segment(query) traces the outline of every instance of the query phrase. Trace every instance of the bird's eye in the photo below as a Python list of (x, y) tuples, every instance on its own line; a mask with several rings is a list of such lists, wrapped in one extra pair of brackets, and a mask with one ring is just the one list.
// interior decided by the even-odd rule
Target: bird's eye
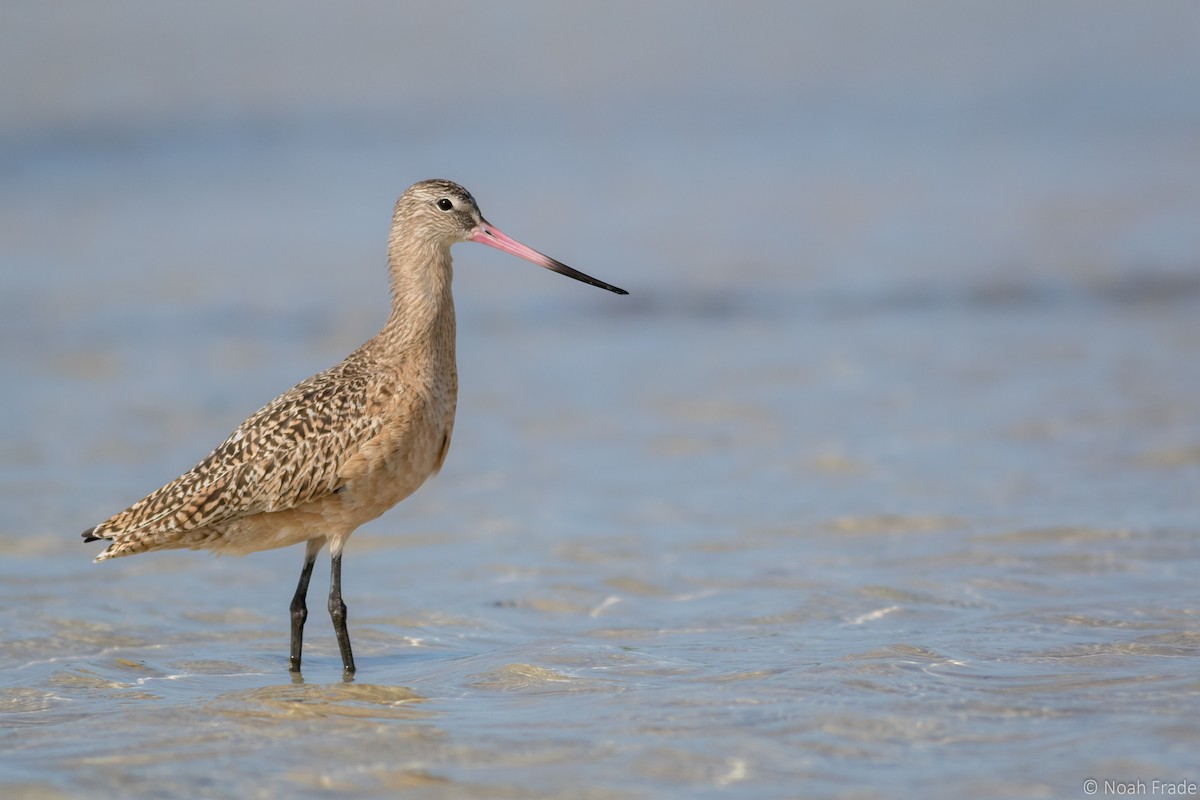
[(452, 201), (446, 198), (443, 198), (438, 200), (436, 204), (439, 209), (443, 211), (449, 211), (453, 209), (453, 205)]

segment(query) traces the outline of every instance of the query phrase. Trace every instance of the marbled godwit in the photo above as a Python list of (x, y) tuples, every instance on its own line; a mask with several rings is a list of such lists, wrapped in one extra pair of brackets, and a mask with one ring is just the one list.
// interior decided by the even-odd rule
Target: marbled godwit
[(391, 312), (381, 331), (337, 365), (296, 385), (242, 423), (229, 437), (193, 469), (82, 535), (85, 541), (112, 540), (96, 561), (161, 549), (189, 548), (241, 554), (306, 542), (305, 560), (291, 606), (290, 670), (299, 672), (308, 585), (318, 552), (328, 543), (331, 557), (329, 608), (347, 677), (355, 672), (340, 584), (342, 549), (354, 530), (407, 497), (442, 466), (449, 445), (456, 407), (455, 319), (451, 289), (451, 244), (464, 241), (481, 242), (583, 282), (620, 294), (627, 292), (577, 271), (511, 239), (485, 221), (469, 191), (447, 180), (429, 180), (412, 185), (396, 202), (388, 250), (392, 297)]

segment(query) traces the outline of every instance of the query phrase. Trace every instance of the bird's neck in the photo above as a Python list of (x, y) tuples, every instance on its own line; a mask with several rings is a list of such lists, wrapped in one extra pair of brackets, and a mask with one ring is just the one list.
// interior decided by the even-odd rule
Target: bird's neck
[(405, 245), (401, 237), (393, 237), (389, 251), (391, 286), (391, 313), (380, 335), (385, 341), (387, 350), (407, 358), (415, 348), (419, 352), (447, 352), (453, 357), (455, 326), (454, 309), (451, 291), (452, 273), (451, 259), (448, 247), (415, 248)]

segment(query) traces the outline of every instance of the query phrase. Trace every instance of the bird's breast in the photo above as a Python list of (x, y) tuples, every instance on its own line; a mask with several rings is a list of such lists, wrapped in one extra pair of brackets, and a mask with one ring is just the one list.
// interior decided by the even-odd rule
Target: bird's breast
[(433, 381), (417, 390), (410, 384), (407, 391), (399, 393), (394, 407), (384, 412), (380, 432), (362, 445), (346, 468), (347, 480), (331, 498), (351, 523), (356, 525), (378, 516), (416, 491), (443, 464), (452, 431), (456, 405), (457, 381), (452, 369), (440, 371), (441, 380)]

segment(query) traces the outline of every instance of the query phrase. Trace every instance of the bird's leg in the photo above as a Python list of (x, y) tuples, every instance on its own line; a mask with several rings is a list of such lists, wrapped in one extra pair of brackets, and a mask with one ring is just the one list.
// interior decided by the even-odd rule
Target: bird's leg
[(341, 594), (341, 554), (340, 550), (332, 555), (331, 562), (331, 577), (328, 607), (344, 665), (344, 677), (348, 678), (354, 674), (356, 670), (346, 623), (347, 609)]
[(291, 632), (290, 671), (296, 673), (300, 671), (303, 634), (303, 629), (307, 616), (306, 597), (311, 576), (317, 555), (323, 542), (319, 538), (307, 542), (304, 563), (295, 594), (292, 600), (290, 608), (291, 620)]

